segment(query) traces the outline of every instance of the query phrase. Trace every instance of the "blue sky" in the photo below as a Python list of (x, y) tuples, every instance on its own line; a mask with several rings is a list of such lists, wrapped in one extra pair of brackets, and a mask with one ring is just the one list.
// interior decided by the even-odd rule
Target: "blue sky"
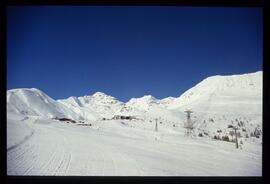
[(262, 69), (262, 8), (184, 7), (134, 6), (126, 7), (109, 6), (105, 7), (99, 6), (86, 7), (72, 6), (9, 6), (7, 12), (7, 88), (39, 88), (54, 99), (66, 98), (70, 96), (77, 96), (90, 95), (98, 90), (111, 95), (125, 102), (133, 97), (139, 97), (150, 94), (158, 98), (162, 98), (170, 96), (180, 96), (183, 92), (192, 87), (205, 78), (212, 75), (227, 75), (254, 72)]

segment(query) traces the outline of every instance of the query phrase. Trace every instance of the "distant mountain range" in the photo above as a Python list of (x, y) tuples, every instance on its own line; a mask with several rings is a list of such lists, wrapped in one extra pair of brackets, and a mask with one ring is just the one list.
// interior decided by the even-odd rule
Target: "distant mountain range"
[[(170, 97), (162, 99), (157, 99), (150, 95), (144, 96), (140, 98), (132, 98), (126, 103), (122, 102), (111, 96), (98, 91), (93, 95), (78, 97), (72, 96), (66, 99), (55, 100), (50, 97), (40, 90), (35, 88), (30, 88), (12, 89), (7, 91), (7, 113), (11, 112), (31, 116), (41, 116), (50, 118), (57, 117), (64, 117), (76, 120), (81, 120), (92, 121), (99, 120), (103, 118), (111, 118), (116, 115), (129, 115), (136, 116), (142, 119), (148, 119), (159, 118), (169, 122), (181, 122), (185, 121), (185, 110), (190, 109), (194, 112), (193, 117), (196, 122), (196, 126), (200, 129), (205, 130), (213, 130), (219, 128), (223, 128), (236, 119), (246, 119), (249, 124), (253, 122), (258, 125), (261, 125), (262, 119), (262, 70), (254, 73), (226, 76), (212, 76), (205, 79), (178, 97)], [(209, 119), (213, 122), (218, 122), (214, 124), (209, 123)]]

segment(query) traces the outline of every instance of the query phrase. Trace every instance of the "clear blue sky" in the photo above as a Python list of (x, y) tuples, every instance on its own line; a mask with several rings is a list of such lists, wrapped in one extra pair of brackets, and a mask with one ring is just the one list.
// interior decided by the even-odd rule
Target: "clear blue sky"
[(89, 95), (97, 91), (105, 92), (123, 101), (127, 101), (132, 97), (140, 97), (147, 94), (160, 98), (179, 95), (205, 78), (212, 75), (227, 75), (254, 72), (262, 69), (262, 9), (258, 8), (186, 7), (131, 7), (69, 6), (41, 6), (8, 7), (7, 15), (7, 88), (39, 88), (54, 99), (66, 98), (70, 96), (78, 96)]

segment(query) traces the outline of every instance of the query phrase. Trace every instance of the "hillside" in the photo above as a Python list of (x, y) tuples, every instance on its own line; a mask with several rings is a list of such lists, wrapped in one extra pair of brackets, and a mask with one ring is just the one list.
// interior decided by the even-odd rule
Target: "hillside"
[[(262, 72), (229, 76), (213, 76), (205, 79), (178, 97), (170, 97), (162, 99), (158, 99), (150, 95), (130, 99), (126, 104), (107, 94), (100, 92), (79, 97), (72, 96), (66, 99), (54, 100), (40, 90), (33, 88), (12, 89), (7, 91), (7, 175), (76, 175), (83, 176), (87, 175), (102, 176), (114, 175), (156, 176), (261, 176), (262, 170)], [(186, 121), (186, 109), (192, 110), (191, 119), (194, 124), (194, 130), (191, 137), (187, 137), (183, 126)], [(239, 145), (239, 149), (235, 149), (235, 135), (229, 124), (238, 127), (237, 133)]]

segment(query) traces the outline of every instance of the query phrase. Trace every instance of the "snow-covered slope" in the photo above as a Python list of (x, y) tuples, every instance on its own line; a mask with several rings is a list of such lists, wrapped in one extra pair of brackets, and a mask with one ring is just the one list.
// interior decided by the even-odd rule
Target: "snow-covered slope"
[(132, 98), (125, 104), (130, 107), (134, 107), (140, 110), (144, 111), (148, 111), (152, 108), (158, 107), (166, 109), (167, 108), (178, 98), (173, 97), (169, 97), (162, 99), (156, 99), (154, 96), (150, 95), (145, 95), (145, 96), (138, 98)]
[(132, 107), (134, 107), (140, 110), (144, 111), (148, 111), (151, 107), (155, 107), (159, 105), (159, 100), (158, 100), (154, 97), (150, 95), (145, 95), (147, 96), (144, 96), (140, 98), (133, 98), (128, 101), (126, 105)]
[[(76, 112), (82, 116), (86, 119), (94, 119), (92, 118), (99, 119), (104, 117), (107, 118), (112, 118), (114, 113), (118, 111), (123, 107), (124, 103), (111, 96), (107, 95), (104, 93), (100, 92), (96, 92), (95, 94), (87, 96), (79, 97), (69, 97), (68, 99), (64, 99), (58, 100), (57, 101)], [(88, 116), (91, 115), (91, 117)]]
[(205, 79), (192, 88), (188, 90), (173, 102), (170, 106), (170, 108), (176, 108), (181, 107), (187, 105), (198, 104), (203, 101), (209, 104), (215, 102), (218, 104), (222, 103), (227, 105), (234, 101), (238, 99), (242, 101), (247, 101), (248, 104), (252, 101), (262, 102), (262, 71), (253, 73), (240, 75), (224, 76), (215, 76), (209, 77)]
[[(194, 112), (193, 117), (196, 121), (196, 126), (205, 129), (213, 131), (220, 128), (224, 128), (230, 123), (236, 119), (246, 119), (250, 122), (257, 122), (254, 124), (261, 126), (262, 119), (262, 71), (254, 73), (228, 76), (213, 76), (205, 79), (192, 88), (188, 90), (178, 98), (170, 97), (162, 99), (157, 99), (151, 95), (147, 95), (140, 98), (132, 98), (126, 104), (109, 95), (100, 92), (90, 95), (79, 97), (72, 97), (55, 101), (44, 93), (39, 90), (34, 88), (30, 89), (15, 89), (7, 91), (7, 107), (8, 111), (24, 114), (49, 117), (69, 117), (74, 119), (95, 120), (105, 118), (111, 118), (115, 115), (131, 115), (146, 120), (152, 120), (158, 118), (168, 123), (171, 122), (180, 124), (185, 121), (185, 109), (192, 109)], [(217, 123), (211, 124), (212, 120)]]
[[(147, 95), (140, 98), (133, 98), (125, 104), (113, 97), (100, 92), (90, 95), (79, 97), (70, 97), (66, 99), (54, 100), (38, 89), (13, 89), (7, 91), (7, 175), (130, 175), (155, 176), (159, 175), (174, 176), (261, 176), (262, 150), (262, 71), (250, 74), (227, 76), (213, 76), (206, 79), (187, 91), (179, 97), (170, 97), (162, 99), (157, 99), (151, 95)], [(185, 136), (185, 130), (182, 125), (186, 120), (185, 110), (192, 109), (191, 121), (195, 121), (195, 140)], [(238, 126), (238, 138), (241, 149), (235, 149), (233, 131), (227, 126), (232, 124)], [(51, 118), (56, 116), (86, 121), (74, 123), (62, 122)], [(135, 119), (111, 119), (115, 115), (135, 116)], [(224, 140), (224, 136), (228, 136), (228, 141), (214, 141), (218, 139)]]
[(166, 97), (168, 98), (161, 99), (159, 102), (160, 106), (164, 108), (168, 108), (176, 99), (175, 97)]
[(20, 114), (36, 116), (55, 117), (67, 117), (75, 119), (80, 119), (80, 116), (68, 108), (62, 105), (58, 102), (54, 100), (47, 95), (43, 92), (35, 88), (27, 89), (28, 88), (24, 88), (20, 89), (16, 89), (8, 90), (7, 93), (7, 112), (14, 112)]
[(194, 116), (193, 117), (196, 122), (197, 129), (208, 132), (213, 135), (220, 129), (223, 131), (223, 135), (228, 133), (229, 130), (225, 128), (230, 124), (237, 124), (241, 121), (244, 125), (242, 127), (246, 132), (240, 132), (244, 135), (248, 135), (257, 128), (261, 129), (262, 125), (262, 71), (253, 73), (240, 75), (224, 76), (213, 76), (205, 79), (192, 88), (188, 90), (169, 105), (168, 109), (181, 112), (185, 111), (186, 109), (190, 109), (194, 111)]
[(197, 84), (196, 86), (188, 90), (178, 98), (177, 98), (170, 104), (168, 108), (177, 110), (182, 111), (185, 109), (192, 109), (194, 112), (206, 114), (217, 114), (240, 115), (238, 116), (247, 115), (261, 117), (262, 113), (262, 72), (260, 71), (255, 73), (239, 75), (227, 76), (216, 76), (210, 77)]
[[(8, 114), (7, 135), (7, 175), (68, 176), (262, 176), (262, 146), (259, 144), (252, 144), (246, 143), (242, 149), (235, 149), (233, 143), (221, 141), (211, 141), (207, 139), (200, 138), (192, 139), (184, 137), (181, 131), (167, 132), (161, 124), (160, 131), (156, 132), (151, 129), (138, 129), (135, 125), (143, 126), (145, 123), (138, 121), (132, 123), (128, 120), (110, 120), (94, 122), (94, 126), (78, 126), (78, 124), (68, 123), (59, 123), (58, 121), (42, 117), (26, 117), (22, 115), (18, 116), (13, 113)], [(147, 123), (149, 127), (153, 124)], [(98, 125), (98, 129), (94, 128)]]

